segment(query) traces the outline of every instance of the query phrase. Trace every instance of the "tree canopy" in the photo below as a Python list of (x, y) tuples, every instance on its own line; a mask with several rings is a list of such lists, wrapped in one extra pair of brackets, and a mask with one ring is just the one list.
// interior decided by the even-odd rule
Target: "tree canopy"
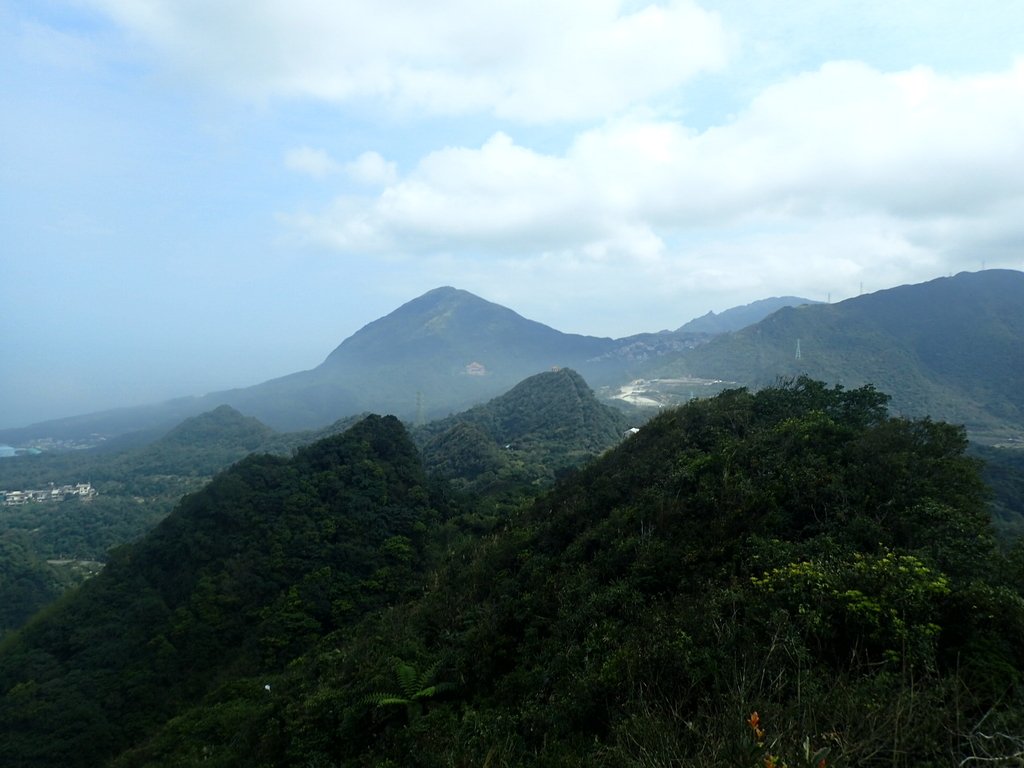
[(145, 541), (120, 551), (107, 570), (0, 647), (0, 725), (10, 766), (215, 764), (219, 766), (678, 765), (900, 765), (1007, 764), (1024, 742), (1024, 551), (1002, 555), (991, 532), (979, 462), (965, 454), (965, 431), (949, 424), (889, 416), (884, 395), (869, 387), (849, 390), (799, 378), (755, 393), (740, 389), (660, 414), (620, 445), (517, 508), (496, 508), (487, 497), (463, 498), (426, 479), (414, 446), (397, 420), (373, 417), (288, 459), (252, 456), (188, 498)]

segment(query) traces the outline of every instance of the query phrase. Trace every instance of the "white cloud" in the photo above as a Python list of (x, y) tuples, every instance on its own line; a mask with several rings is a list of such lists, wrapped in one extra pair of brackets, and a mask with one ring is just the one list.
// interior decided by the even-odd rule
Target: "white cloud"
[(617, 121), (578, 136), (568, 156), (573, 165), (591, 178), (594, 189), (619, 189), (621, 208), (659, 227), (722, 224), (758, 213), (802, 217), (834, 215), (838, 211), (877, 211), (908, 219), (982, 211), (1006, 197), (1024, 194), (1024, 142), (1024, 59), (1003, 73), (966, 78), (945, 78), (924, 68), (886, 75), (856, 63), (835, 63), (765, 89), (733, 122), (695, 134), (678, 123)]
[(655, 256), (660, 242), (652, 232), (623, 216), (622, 210), (609, 210), (600, 199), (601, 191), (591, 187), (585, 174), (569, 159), (544, 155), (515, 144), (506, 134), (497, 133), (478, 149), (450, 148), (427, 154), (411, 173), (386, 188), (376, 198), (341, 197), (321, 214), (291, 219), (313, 238), (351, 252), (377, 251), (426, 252), (469, 249), (519, 255), (579, 247), (585, 249), (590, 257), (599, 259), (622, 253), (638, 256)]
[(395, 163), (387, 161), (376, 151), (365, 151), (349, 163), (341, 164), (324, 150), (303, 146), (287, 150), (284, 157), (285, 167), (289, 170), (305, 174), (320, 179), (342, 172), (351, 180), (363, 186), (382, 187), (394, 183), (397, 179), (397, 171)]
[(397, 171), (395, 163), (386, 161), (379, 153), (372, 151), (366, 151), (345, 166), (345, 171), (352, 180), (367, 186), (384, 186), (394, 183), (397, 179)]
[(371, 3), (358, 0), (227, 0), (215, 3), (173, 0), (91, 0), (133, 34), (160, 49), (179, 68), (252, 97), (307, 97), (332, 101), (374, 98), (396, 106), (443, 114), (490, 113), (503, 118), (529, 122), (589, 119), (606, 115), (672, 92), (698, 73), (723, 66), (728, 42), (718, 17), (688, 0), (673, 0), (628, 11), (624, 0), (498, 0), (486, 3), (452, 0), (423, 3), (383, 0)]
[[(197, 2), (94, 0), (142, 40), (200, 78), (257, 98), (309, 98), (345, 104), (356, 116), (380, 118), (379, 105), (398, 109), (401, 121), (386, 124), (378, 148), (402, 161), (402, 169), (374, 150), (340, 163), (320, 150), (300, 148), (285, 161), (294, 169), (348, 183), (344, 193), (319, 208), (282, 216), (294, 232), (344, 253), (454, 265), (451, 281), (474, 265), (547, 278), (556, 293), (566, 281), (581, 293), (587, 280), (621, 286), (630, 278), (667, 292), (745, 285), (753, 292), (797, 291), (849, 293), (849, 283), (908, 282), (963, 268), (1001, 263), (1017, 267), (1024, 230), (1024, 60), (987, 73), (953, 67), (959, 75), (905, 62), (930, 59), (908, 54), (893, 71), (856, 60), (822, 62), (833, 46), (854, 56), (873, 47), (866, 37), (875, 25), (887, 42), (910, 36), (923, 10), (872, 2), (869, 11), (842, 8), (842, 31), (826, 31), (821, 8), (798, 9), (778, 17), (784, 34), (770, 32), (777, 7), (760, 1), (750, 21), (741, 2), (716, 3), (733, 27), (688, 0), (641, 3), (616, 0), (503, 0), (485, 5), (459, 0), (417, 5), (388, 0), (373, 4), (322, 0)], [(494, 116), (488, 140), (459, 147), (431, 134), (440, 124), (415, 122), (425, 114)], [(686, 99), (706, 91), (681, 91), (699, 75), (726, 66), (727, 54), (745, 67), (699, 85), (729, 88), (729, 115), (713, 120)], [(411, 162), (398, 135), (407, 121), (418, 146), (441, 146)], [(575, 136), (509, 125), (567, 120)], [(956, 17), (947, 5), (943, 30)], [(941, 41), (913, 51), (943, 50)], [(889, 61), (876, 50), (867, 59)]]
[(997, 74), (956, 78), (943, 77), (924, 67), (887, 75), (853, 62), (834, 63), (766, 89), (734, 123), (708, 131), (696, 140), (697, 155), (710, 161), (703, 163), (707, 186), (721, 197), (716, 206), (728, 202), (767, 207), (840, 205), (883, 210), (906, 216), (925, 215), (983, 207), (1001, 198), (1024, 191), (1024, 177), (1012, 169), (1024, 168), (1024, 145), (1018, 140), (1024, 127), (1024, 60), (1018, 60), (1011, 69)]
[(342, 167), (325, 151), (304, 146), (287, 150), (284, 159), (285, 167), (289, 170), (309, 175), (315, 178), (322, 178), (339, 171)]
[(908, 281), (980, 264), (974, 246), (1000, 249), (1002, 259), (1024, 236), (1024, 80), (1024, 59), (1005, 71), (969, 77), (946, 78), (924, 67), (886, 74), (854, 62), (833, 63), (765, 89), (731, 122), (698, 133), (675, 121), (623, 117), (577, 135), (564, 154), (547, 154), (519, 145), (505, 133), (496, 133), (479, 148), (445, 148), (425, 155), (415, 167), (375, 196), (343, 198), (322, 212), (292, 220), (311, 237), (352, 253), (459, 254), (468, 257), (542, 259), (593, 265), (625, 264), (665, 286), (696, 278), (704, 285), (755, 279), (770, 272), (796, 286), (828, 286), (836, 280)]

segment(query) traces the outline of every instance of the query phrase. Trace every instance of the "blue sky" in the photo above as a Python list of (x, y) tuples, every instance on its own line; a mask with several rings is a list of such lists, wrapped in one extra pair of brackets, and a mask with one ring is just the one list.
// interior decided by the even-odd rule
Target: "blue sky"
[(5, 327), (0, 339), (0, 427), (249, 384), (317, 365), (344, 337), (438, 284), (456, 285), (564, 331), (613, 336), (677, 327), (695, 316), (773, 295), (796, 294), (823, 301), (984, 266), (1021, 269), (1024, 259), (1024, 4), (1009, 2), (846, 2), (539, 0), (502, 1), (188, 0), (0, 1), (0, 290)]

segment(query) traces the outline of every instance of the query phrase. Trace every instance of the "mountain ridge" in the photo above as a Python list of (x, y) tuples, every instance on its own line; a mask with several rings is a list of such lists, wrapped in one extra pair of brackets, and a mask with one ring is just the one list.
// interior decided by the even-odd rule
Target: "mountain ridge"
[[(444, 285), (431, 290), (368, 324), (342, 342), (324, 359), (323, 366), (344, 365), (352, 361), (381, 363), (381, 356), (411, 358), (436, 353), (438, 346), (448, 345), (469, 364), (509, 343), (508, 335), (513, 333), (521, 337), (516, 340), (517, 355), (527, 358), (535, 357), (540, 365), (553, 365), (558, 361), (551, 356), (560, 352), (577, 357), (581, 355), (571, 343), (582, 344), (588, 355), (599, 354), (613, 339), (563, 333), (541, 323), (525, 318), (509, 308), (481, 298), (467, 291)], [(398, 345), (393, 344), (397, 336), (400, 340)], [(386, 344), (386, 354), (380, 349)]]
[(778, 379), (803, 375), (851, 387), (871, 383), (892, 394), (892, 406), (901, 413), (966, 423), (974, 432), (1024, 427), (1024, 394), (1016, 383), (1024, 378), (1024, 273), (1008, 270), (988, 270), (887, 289), (836, 303), (784, 308), (757, 324), (711, 340), (708, 344), (685, 352), (651, 373), (656, 376), (689, 375), (733, 380), (749, 386), (767, 386)]
[(510, 511), (496, 511), (493, 498), (467, 501), (428, 482), (409, 434), (395, 418), (372, 416), (289, 457), (249, 456), (180, 504), (145, 540), (118, 550), (108, 569), (0, 646), (0, 729), (11, 768), (217, 764), (221, 765), (669, 765), (780, 764), (777, 757), (826, 754), (834, 765), (957, 764), (983, 742), (961, 726), (984, 716), (1012, 735), (1024, 716), (1024, 575), (994, 546), (976, 462), (966, 456), (961, 427), (889, 416), (884, 395), (870, 387), (850, 391), (802, 379), (754, 393), (739, 389), (663, 412), (623, 444)]
[(703, 333), (716, 334), (737, 331), (762, 320), (767, 316), (783, 308), (822, 303), (795, 296), (784, 296), (782, 297), (771, 297), (755, 301), (748, 304), (731, 308), (717, 314), (712, 311), (690, 321), (676, 329), (676, 333)]
[(563, 470), (577, 466), (620, 442), (624, 431), (632, 423), (621, 411), (599, 402), (585, 380), (575, 371), (565, 368), (530, 376), (505, 393), (483, 404), (413, 430), (413, 439), (420, 448), (429, 471), (478, 491), (490, 490), (499, 485), (548, 483)]
[[(929, 306), (915, 306), (913, 317), (906, 297), (916, 295), (915, 286), (901, 286), (838, 303), (783, 307), (755, 324), (729, 333), (661, 332), (614, 339), (563, 333), (463, 290), (447, 286), (433, 289), (361, 328), (334, 348), (317, 367), (246, 387), (131, 409), (104, 411), (0, 432), (0, 441), (16, 444), (48, 431), (87, 437), (92, 433), (168, 429), (186, 417), (226, 404), (279, 430), (315, 429), (350, 415), (367, 412), (393, 413), (408, 420), (434, 419), (488, 400), (529, 376), (559, 365), (578, 370), (593, 387), (617, 387), (635, 379), (691, 375), (757, 386), (800, 373), (854, 386), (873, 380), (893, 392), (896, 406), (918, 415), (936, 407), (935, 415), (989, 427), (1024, 421), (1024, 403), (1001, 404), (1008, 388), (972, 382), (965, 391), (963, 369), (994, 370), (996, 376), (1016, 376), (1020, 370), (1013, 345), (1020, 332), (1015, 303), (1024, 304), (1022, 274), (1009, 270), (987, 270), (915, 285), (944, 283), (946, 292)], [(725, 311), (714, 318), (736, 318), (754, 307), (766, 312), (774, 298)], [(860, 324), (855, 333), (840, 334), (830, 326), (855, 319)], [(985, 295), (1001, 297), (997, 303), (1005, 321), (985, 309)], [(998, 356), (986, 355), (992, 346), (986, 334), (1001, 336)], [(851, 346), (846, 364), (840, 359), (845, 350), (826, 350), (840, 341)], [(936, 380), (945, 372), (960, 378), (956, 387)], [(892, 324), (903, 323), (909, 331), (893, 338)], [(797, 340), (801, 342), (801, 364), (794, 364)], [(908, 335), (914, 328), (920, 337), (912, 343)], [(961, 305), (970, 305), (974, 314), (959, 311)], [(914, 356), (923, 354), (924, 373)], [(958, 408), (947, 402), (965, 398)], [(958, 342), (954, 345), (943, 342), (943, 335)]]

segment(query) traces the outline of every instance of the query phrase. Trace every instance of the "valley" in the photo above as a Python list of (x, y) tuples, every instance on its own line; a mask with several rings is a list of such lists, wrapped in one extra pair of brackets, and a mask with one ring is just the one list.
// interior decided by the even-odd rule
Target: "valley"
[[(623, 440), (624, 415), (598, 402), (579, 374), (565, 369), (536, 375), (493, 401), (416, 430), (391, 417), (366, 416), (312, 442), (268, 432), (226, 406), (182, 426), (159, 450), (205, 441), (224, 450), (226, 435), (247, 436), (285, 450), (244, 457), (184, 498), (146, 535), (111, 552), (103, 571), (0, 642), (0, 728), (10, 766), (291, 765), (445, 764), (646, 766), (651, 759), (720, 766), (727, 756), (826, 755), (830, 765), (881, 766), (913, 753), (911, 764), (947, 764), (974, 755), (1005, 761), (1024, 722), (1024, 574), (1020, 549), (1003, 549), (994, 538), (982, 480), (961, 427), (888, 415), (888, 396), (870, 387), (847, 390), (804, 378), (753, 393), (739, 388), (663, 410)], [(122, 457), (140, 468), (154, 448)], [(980, 717), (1005, 735), (992, 740)]]
[[(1024, 744), (965, 723), (993, 720), (1005, 735), (1024, 728), (1024, 452), (1021, 445), (1024, 281), (1002, 274), (964, 275), (833, 305), (784, 306), (748, 327), (685, 339), (673, 332), (620, 340), (567, 337), (453, 288), (430, 292), (343, 342), (319, 369), (239, 391), (36, 426), (21, 438), (69, 441), (111, 429), (97, 449), (43, 452), (0, 460), (0, 488), (58, 488), (86, 476), (95, 495), (72, 494), (60, 504), (16, 503), (0, 512), (0, 728), (10, 766), (288, 765), (447, 764), (647, 766), (650, 760), (715, 765), (811, 751), (839, 765), (942, 764), (978, 756), (999, 764)], [(352, 410), (390, 401), (404, 418)], [(772, 753), (747, 732), (773, 730)], [(159, 424), (208, 405), (165, 428)]]
[(1024, 3), (651, 0), (504, 2), (0, 0), (0, 768), (1024, 768)]

